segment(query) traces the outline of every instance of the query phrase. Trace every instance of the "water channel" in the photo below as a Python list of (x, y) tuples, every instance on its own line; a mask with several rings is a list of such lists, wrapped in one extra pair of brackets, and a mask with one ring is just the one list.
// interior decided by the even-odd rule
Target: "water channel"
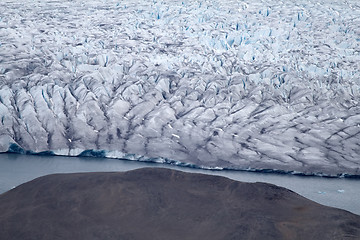
[(189, 172), (200, 173), (224, 176), (235, 180), (247, 182), (265, 182), (288, 188), (298, 193), (307, 198), (322, 204), (347, 210), (356, 214), (360, 215), (360, 179), (336, 178), (310, 177), (277, 174), (222, 170), (221, 171), (197, 169), (177, 166), (166, 164), (150, 163), (115, 159), (74, 157), (48, 156), (43, 156), (12, 154), (0, 154), (0, 194), (5, 192), (21, 184), (41, 176), (56, 173), (91, 172), (103, 172), (126, 171), (144, 167), (161, 167), (174, 169)]

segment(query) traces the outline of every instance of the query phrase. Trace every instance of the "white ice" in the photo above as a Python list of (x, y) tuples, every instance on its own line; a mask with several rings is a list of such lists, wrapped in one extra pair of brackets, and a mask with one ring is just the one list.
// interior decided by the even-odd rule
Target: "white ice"
[(22, 149), (34, 152), (50, 151), (62, 155), (77, 155), (88, 149), (103, 150), (106, 156), (136, 159), (170, 159), (177, 163), (185, 163), (211, 168), (269, 168), (289, 171), (360, 174), (360, 5), (357, 0), (338, 1), (324, 0), (275, 0), (229, 0), (178, 1), (172, 0), (92, 0), (58, 1), (54, 0), (32, 1), (3, 0), (0, 5), (0, 151), (5, 152), (14, 143)]

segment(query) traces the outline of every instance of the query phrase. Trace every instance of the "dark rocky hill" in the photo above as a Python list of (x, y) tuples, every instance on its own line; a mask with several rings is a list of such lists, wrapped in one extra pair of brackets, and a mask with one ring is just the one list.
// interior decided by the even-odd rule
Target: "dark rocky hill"
[(307, 199), (287, 189), (264, 183), (244, 183), (217, 176), (194, 174), (159, 168), (146, 168), (120, 173), (86, 173), (50, 175), (38, 178), (0, 195), (0, 240), (60, 239), (83, 240), (99, 239), (103, 240), (110, 239), (124, 240), (129, 239), (187, 240), (194, 239), (222, 239), (226, 240), (239, 239), (360, 239), (360, 217), (346, 211), (323, 206)]

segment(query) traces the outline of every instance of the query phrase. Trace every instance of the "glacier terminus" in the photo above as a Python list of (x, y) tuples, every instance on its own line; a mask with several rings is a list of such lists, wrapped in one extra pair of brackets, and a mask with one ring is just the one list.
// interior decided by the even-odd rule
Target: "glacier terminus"
[(134, 160), (163, 162), (214, 169), (268, 169), (309, 174), (339, 175), (343, 174), (360, 175), (360, 2), (356, 0), (186, 0), (41, 0), (2, 0), (0, 7), (0, 152), (10, 152), (75, 156), (96, 156)]

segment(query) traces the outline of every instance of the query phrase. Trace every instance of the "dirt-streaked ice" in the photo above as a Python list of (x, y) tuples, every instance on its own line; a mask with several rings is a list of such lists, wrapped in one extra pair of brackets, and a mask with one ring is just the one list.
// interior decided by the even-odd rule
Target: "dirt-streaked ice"
[(275, 1), (271, 0), (233, 1), (208, 0), (200, 1), (185, 0), (151, 1), (129, 0), (23, 1), (7, 0), (0, 2), (0, 151), (52, 152), (61, 155), (78, 155), (87, 150), (86, 154), (133, 159), (161, 161), (169, 159), (176, 163), (183, 163), (212, 168), (268, 168), (288, 171), (360, 174), (360, 5), (357, 0), (340, 1), (320, 0)]

